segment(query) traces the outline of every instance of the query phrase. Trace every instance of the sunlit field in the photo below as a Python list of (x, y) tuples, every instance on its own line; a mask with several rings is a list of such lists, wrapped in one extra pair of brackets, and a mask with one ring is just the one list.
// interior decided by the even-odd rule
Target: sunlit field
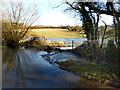
[(29, 37), (31, 37), (35, 35), (35, 36), (49, 38), (85, 38), (85, 36), (82, 31), (81, 33), (79, 32), (70, 31), (67, 29), (33, 29), (31, 30), (30, 30), (26, 36)]

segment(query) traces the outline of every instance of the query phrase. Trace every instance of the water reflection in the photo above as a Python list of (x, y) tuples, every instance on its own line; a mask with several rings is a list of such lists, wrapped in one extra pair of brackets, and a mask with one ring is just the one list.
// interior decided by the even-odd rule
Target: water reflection
[(30, 75), (32, 74), (32, 71), (29, 70), (30, 66), (31, 63), (32, 65), (32, 61), (30, 57), (31, 57), (31, 55), (29, 52), (29, 56), (26, 50), (13, 49), (9, 48), (5, 48), (5, 50), (4, 48), (2, 53), (3, 65), (3, 87), (15, 87), (13, 86), (18, 87), (20, 86), (20, 88), (22, 83), (22, 87), (26, 87), (27, 82), (25, 77), (30, 78), (34, 77), (35, 78), (40, 78), (38, 77)]
[[(2, 53), (3, 63), (3, 73), (2, 71), (3, 77), (3, 88), (18, 88), (22, 87), (25, 88), (27, 87), (31, 88), (35, 87), (36, 88), (40, 87), (44, 88), (49, 87), (77, 87), (76, 84), (80, 78), (80, 77), (77, 76), (72, 74), (73, 73), (66, 72), (68, 71), (60, 70), (59, 68), (52, 65), (47, 61), (42, 58), (41, 55), (42, 53), (43, 55), (43, 51), (39, 52), (38, 52), (34, 50), (28, 50), (30, 49), (23, 50), (7, 48), (4, 48)], [(70, 80), (65, 78), (64, 76), (66, 75), (66, 78), (68, 75), (69, 73), (69, 76), (75, 79), (76, 77), (76, 81), (72, 80), (69, 82)]]
[(101, 85), (95, 82), (96, 83), (92, 83), (92, 82), (87, 80), (83, 80), (78, 76), (66, 71), (62, 70), (55, 66), (51, 64), (46, 60), (43, 59), (41, 55), (46, 54), (48, 53), (41, 51), (39, 51), (39, 52), (33, 49), (29, 49), (21, 50), (19, 49), (3, 48), (2, 57), (3, 62), (2, 63), (3, 70), (2, 71), (2, 75), (3, 83), (2, 81), (3, 88), (65, 88), (82, 87), (91, 87), (91, 84), (93, 88), (96, 88), (96, 86), (101, 86)]
[[(15, 49), (10, 49), (10, 47), (8, 51), (8, 48), (6, 49), (1, 50), (4, 52), (2, 52), (3, 64), (3, 87), (5, 87), (7, 82), (10, 83), (12, 83), (9, 81), (14, 81), (12, 80), (19, 81), (20, 79), (24, 82), (21, 83), (24, 83), (25, 86), (24, 77), (24, 75), (22, 70), (21, 69), (21, 63), (22, 61), (21, 56), (17, 56), (20, 54), (18, 54), (19, 52)], [(10, 84), (7, 84), (8, 88), (9, 86), (8, 85)], [(8, 76), (9, 77), (6, 76), (7, 74)]]

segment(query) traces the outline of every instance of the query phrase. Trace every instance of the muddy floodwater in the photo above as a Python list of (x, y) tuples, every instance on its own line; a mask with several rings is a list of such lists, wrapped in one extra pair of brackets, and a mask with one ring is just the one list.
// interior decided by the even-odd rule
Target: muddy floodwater
[[(76, 88), (74, 87), (83, 88), (104, 88), (109, 87), (102, 84), (100, 84), (94, 81), (90, 81), (76, 75), (70, 72), (63, 70), (60, 69), (58, 65), (52, 63), (52, 65), (49, 61), (41, 56), (48, 53), (42, 51), (38, 51), (34, 49), (17, 49), (3, 48), (2, 51), (2, 84), (3, 88)], [(50, 56), (55, 59), (60, 60), (60, 58), (56, 56), (61, 56), (58, 54), (55, 56)], [(63, 52), (62, 55), (64, 55)], [(74, 55), (73, 58), (75, 57), (76, 58)], [(67, 57), (66, 55), (65, 57)], [(63, 57), (62, 59), (64, 59)]]

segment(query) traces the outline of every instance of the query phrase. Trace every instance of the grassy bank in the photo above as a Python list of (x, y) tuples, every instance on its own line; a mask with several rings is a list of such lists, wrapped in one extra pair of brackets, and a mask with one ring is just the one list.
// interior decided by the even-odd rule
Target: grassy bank
[(88, 79), (89, 80), (94, 80), (100, 83), (107, 84), (114, 87), (120, 87), (118, 82), (117, 81), (117, 72), (116, 74), (117, 70), (117, 67), (115, 66), (107, 66), (97, 65), (94, 63), (90, 63), (83, 61), (85, 62), (81, 61), (83, 62), (72, 60), (68, 60), (70, 61), (60, 62), (55, 62), (61, 66), (58, 66), (62, 69), (69, 71), (75, 74), (79, 75)]
[[(32, 35), (35, 35), (39, 37), (43, 37), (44, 36), (46, 38), (85, 38), (85, 35), (81, 34), (78, 32), (70, 31), (67, 29), (33, 29), (31, 30), (30, 30), (26, 36), (27, 37), (32, 37)], [(82, 31), (82, 33), (83, 33), (83, 32)]]
[(0, 48), (6, 48), (8, 46), (0, 46)]

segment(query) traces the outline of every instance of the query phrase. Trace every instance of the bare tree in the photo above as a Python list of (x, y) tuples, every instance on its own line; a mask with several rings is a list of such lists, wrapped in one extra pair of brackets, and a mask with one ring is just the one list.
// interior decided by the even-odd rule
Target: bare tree
[(22, 2), (11, 2), (9, 3), (9, 7), (7, 6), (2, 12), (2, 34), (3, 42), (5, 42), (7, 46), (14, 46), (18, 45), (18, 43), (26, 34), (31, 28), (31, 25), (39, 18), (38, 13), (38, 11), (36, 7), (29, 8), (29, 10), (24, 10), (26, 9), (23, 4)]

